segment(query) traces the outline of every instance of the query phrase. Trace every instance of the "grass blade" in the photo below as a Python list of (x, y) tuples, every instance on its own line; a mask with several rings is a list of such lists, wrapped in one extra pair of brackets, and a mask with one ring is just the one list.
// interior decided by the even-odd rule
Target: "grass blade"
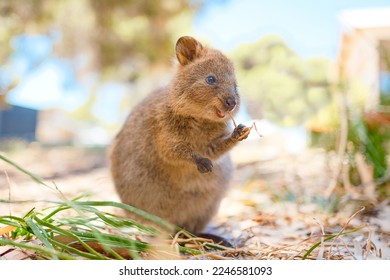
[(45, 186), (51, 189), (52, 189), (51, 187), (46, 184), (42, 178), (28, 171), (19, 165), (1, 154), (0, 155), (0, 159), (14, 167), (23, 173), (27, 175), (36, 182)]
[(322, 243), (333, 239), (341, 235), (347, 235), (351, 233), (356, 232), (364, 228), (365, 228), (365, 226), (361, 226), (361, 227), (355, 229), (349, 230), (351, 231), (346, 231), (341, 234), (340, 233), (334, 234), (331, 235), (327, 237), (323, 241), (320, 241), (316, 243), (306, 252), (302, 258), (302, 260), (304, 260)]
[(174, 225), (158, 217), (141, 210), (130, 205), (117, 202), (109, 201), (77, 201), (73, 202), (68, 202), (68, 205), (73, 208), (73, 207), (77, 209), (78, 206), (105, 206), (114, 207), (129, 211), (142, 217), (156, 224), (157, 225), (162, 227), (169, 232), (173, 232), (173, 230), (175, 227)]
[(16, 242), (8, 239), (0, 238), (0, 245), (10, 245), (19, 248), (27, 249), (32, 250), (43, 255), (51, 257), (55, 256), (59, 258), (59, 259), (68, 260), (75, 260), (77, 259), (73, 256), (66, 253), (64, 253), (60, 251), (37, 245), (34, 245), (30, 243)]
[(77, 240), (87, 251), (95, 255), (99, 259), (110, 259), (108, 258), (96, 251), (83, 241), (78, 235), (71, 232), (72, 231), (62, 229), (51, 224), (40, 219), (35, 216), (34, 219), (40, 224), (49, 228), (53, 230), (53, 232), (66, 236), (70, 237)]
[(50, 242), (50, 241), (47, 240), (47, 234), (45, 230), (41, 227), (40, 227), (36, 224), (35, 224), (31, 218), (26, 218), (25, 221), (35, 235), (44, 245), (53, 250), (54, 250), (54, 248)]

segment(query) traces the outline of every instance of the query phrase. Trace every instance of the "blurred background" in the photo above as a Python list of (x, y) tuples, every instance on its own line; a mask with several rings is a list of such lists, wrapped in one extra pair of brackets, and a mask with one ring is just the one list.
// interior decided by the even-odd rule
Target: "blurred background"
[[(174, 47), (177, 38), (183, 35), (191, 35), (208, 45), (221, 49), (234, 61), (243, 106), (237, 120), (250, 126), (254, 121), (262, 139), (252, 132), (250, 139), (233, 151), (233, 158), (239, 167), (286, 157), (291, 161), (275, 164), (285, 170), (292, 167), (294, 176), (303, 178), (307, 168), (315, 168), (324, 182), (316, 184), (327, 197), (334, 192), (355, 192), (370, 198), (387, 197), (389, 190), (390, 84), (390, 4), (388, 0), (275, 1), (235, 0), (167, 0), (163, 1), (143, 0), (0, 0), (0, 149), (7, 153), (23, 151), (15, 156), (24, 167), (50, 179), (70, 171), (80, 171), (107, 165), (105, 150), (133, 107), (155, 88), (167, 85), (175, 70)], [(302, 153), (306, 155), (303, 159), (299, 171), (292, 165)], [(309, 161), (322, 156), (322, 165), (312, 165)], [(292, 184), (284, 181), (283, 185), (288, 195)], [(38, 149), (42, 152), (28, 158), (28, 153)], [(72, 158), (71, 152), (78, 151)]]

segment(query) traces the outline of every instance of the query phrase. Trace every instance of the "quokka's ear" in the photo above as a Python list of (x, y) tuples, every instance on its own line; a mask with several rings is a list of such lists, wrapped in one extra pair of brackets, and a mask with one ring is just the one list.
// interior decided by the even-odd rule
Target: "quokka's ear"
[(176, 55), (178, 60), (181, 65), (186, 65), (195, 59), (200, 56), (200, 53), (203, 48), (202, 44), (195, 39), (189, 36), (184, 36), (179, 38), (176, 44)]

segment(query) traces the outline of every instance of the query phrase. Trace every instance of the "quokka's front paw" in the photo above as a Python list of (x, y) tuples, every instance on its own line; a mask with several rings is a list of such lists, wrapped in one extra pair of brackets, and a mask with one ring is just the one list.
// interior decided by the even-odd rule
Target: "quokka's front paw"
[(232, 134), (232, 138), (237, 139), (235, 140), (241, 141), (247, 138), (251, 130), (251, 127), (247, 127), (242, 124), (239, 124), (234, 130)]
[(212, 171), (213, 164), (212, 163), (208, 158), (197, 158), (196, 161), (197, 168), (200, 173), (207, 173)]

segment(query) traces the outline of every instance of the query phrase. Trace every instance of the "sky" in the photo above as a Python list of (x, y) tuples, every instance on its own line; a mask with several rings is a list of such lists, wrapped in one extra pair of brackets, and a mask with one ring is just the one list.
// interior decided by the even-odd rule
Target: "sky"
[(35, 109), (58, 108), (75, 109), (87, 100), (86, 89), (80, 85), (76, 79), (75, 72), (71, 61), (53, 56), (52, 51), (53, 41), (46, 36), (42, 35), (22, 36), (14, 37), (10, 43), (14, 51), (10, 58), (10, 62), (0, 69), (0, 82), (9, 83), (16, 77), (23, 77), (23, 79), (19, 79), (19, 84), (10, 94), (8, 100), (11, 104), (27, 107)]
[(298, 0), (275, 0), (271, 1), (263, 0), (216, 0), (208, 1), (206, 5), (197, 16), (194, 25), (196, 33), (209, 39), (213, 46), (229, 52), (242, 43), (255, 41), (268, 34), (278, 34), (284, 38), (288, 46), (304, 58), (315, 56), (324, 56), (333, 60), (337, 57), (340, 29), (339, 16), (343, 11), (353, 9), (373, 8), (390, 7), (390, 0), (322, 0), (318, 1)]
[[(209, 0), (200, 12), (196, 15), (193, 25), (196, 34), (201, 38), (205, 38), (215, 47), (227, 52), (232, 50), (241, 43), (254, 42), (268, 34), (279, 34), (284, 38), (288, 46), (303, 57), (324, 56), (332, 59), (336, 59), (340, 30), (339, 15), (343, 10), (362, 8), (390, 7), (390, 0), (323, 0), (319, 1), (297, 0), (286, 1), (278, 0), (269, 1), (261, 0)], [(11, 92), (9, 99), (10, 104), (25, 106), (36, 109), (61, 108), (72, 110), (83, 104), (87, 98), (87, 89), (79, 84), (75, 77), (71, 62), (50, 56), (52, 49), (52, 42), (43, 36), (35, 36), (27, 38), (22, 36), (14, 39), (11, 43), (15, 51), (11, 59), (12, 66), (9, 65), (0, 69), (0, 83), (5, 81), (13, 75), (25, 77), (17, 88)], [(101, 88), (101, 95), (105, 102), (98, 102), (93, 111), (113, 123), (118, 116), (115, 109), (110, 110), (106, 105), (110, 103), (117, 106), (117, 101), (107, 101), (111, 95), (105, 94), (105, 88)], [(109, 93), (115, 85), (107, 85), (106, 89)]]

